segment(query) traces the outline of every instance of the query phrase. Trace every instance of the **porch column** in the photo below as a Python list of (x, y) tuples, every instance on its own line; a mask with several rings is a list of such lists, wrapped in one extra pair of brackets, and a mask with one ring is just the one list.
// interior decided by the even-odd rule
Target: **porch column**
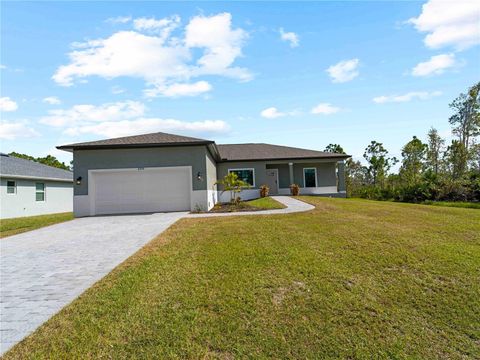
[(294, 184), (294, 176), (293, 167), (293, 163), (288, 163), (289, 167), (289, 173), (290, 185), (293, 184)]
[(345, 165), (343, 161), (339, 161), (337, 164), (338, 172), (337, 171), (338, 181), (337, 185), (338, 187), (338, 192), (346, 192), (345, 175)]

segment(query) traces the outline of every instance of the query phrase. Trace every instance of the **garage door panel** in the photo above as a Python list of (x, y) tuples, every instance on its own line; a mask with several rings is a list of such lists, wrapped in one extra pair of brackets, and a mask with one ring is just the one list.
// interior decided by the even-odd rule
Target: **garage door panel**
[(189, 168), (181, 168), (162, 168), (139, 170), (118, 170), (94, 172), (92, 176), (95, 190), (94, 205), (96, 214), (108, 214), (177, 211), (190, 210), (191, 177)]

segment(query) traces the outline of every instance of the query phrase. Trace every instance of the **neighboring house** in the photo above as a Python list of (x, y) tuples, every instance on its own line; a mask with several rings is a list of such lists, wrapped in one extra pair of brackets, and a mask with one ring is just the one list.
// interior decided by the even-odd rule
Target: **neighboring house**
[(0, 219), (49, 214), (54, 213), (71, 212), (73, 208), (73, 173), (65, 170), (45, 165), (32, 161), (8, 155), (2, 153), (0, 156)]
[(243, 190), (240, 195), (242, 199), (250, 199), (259, 197), (259, 187), (264, 184), (269, 186), (271, 194), (290, 194), (289, 185), (295, 183), (299, 185), (301, 194), (314, 194), (336, 196), (345, 196), (344, 161), (350, 155), (346, 155), (267, 144), (244, 144), (218, 145), (212, 141), (162, 133), (148, 134), (60, 146), (57, 148), (73, 152), (74, 166), (74, 212), (76, 216), (129, 213), (196, 210), (206, 210), (212, 208), (217, 201), (229, 201), (229, 194), (217, 188), (216, 182), (221, 179), (229, 172), (234, 172), (251, 185), (250, 189)]

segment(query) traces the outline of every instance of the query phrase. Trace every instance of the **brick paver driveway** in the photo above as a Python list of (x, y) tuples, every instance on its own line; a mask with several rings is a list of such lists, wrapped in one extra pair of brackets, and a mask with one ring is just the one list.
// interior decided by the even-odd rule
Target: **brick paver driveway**
[(44, 322), (154, 237), (187, 213), (172, 213), (82, 218), (13, 236), (0, 240), (0, 334), (1, 338), (0, 355), (33, 331)]

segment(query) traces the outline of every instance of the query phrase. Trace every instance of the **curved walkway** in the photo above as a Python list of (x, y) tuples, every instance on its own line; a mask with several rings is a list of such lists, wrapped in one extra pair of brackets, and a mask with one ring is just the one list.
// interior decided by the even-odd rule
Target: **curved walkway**
[(275, 200), (281, 203), (287, 207), (283, 209), (262, 210), (258, 211), (230, 212), (226, 213), (211, 213), (193, 214), (189, 214), (185, 217), (193, 218), (204, 217), (235, 216), (256, 215), (263, 215), (284, 214), (302, 212), (313, 210), (315, 208), (314, 206), (289, 196), (270, 196)]

